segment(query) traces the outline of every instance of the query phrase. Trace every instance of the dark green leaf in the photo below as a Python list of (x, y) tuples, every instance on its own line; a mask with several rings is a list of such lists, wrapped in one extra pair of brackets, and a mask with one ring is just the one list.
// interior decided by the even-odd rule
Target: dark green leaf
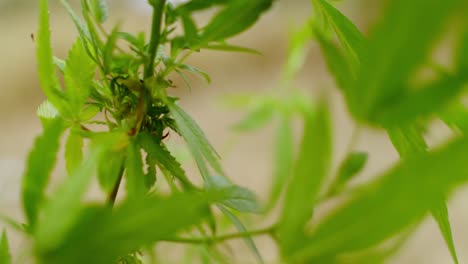
[(269, 198), (267, 209), (268, 210), (272, 209), (276, 204), (285, 186), (290, 175), (291, 175), (294, 164), (294, 137), (291, 124), (291, 120), (284, 116), (282, 116), (278, 127), (275, 133), (274, 145), (273, 166), (273, 175), (271, 191)]
[(294, 168), (293, 175), (286, 192), (284, 206), (281, 216), (280, 227), (278, 232), (281, 238), (280, 243), (281, 251), (284, 256), (290, 255), (293, 249), (302, 246), (301, 241), (297, 238), (303, 236), (305, 226), (312, 216), (315, 203), (323, 182), (328, 173), (331, 161), (332, 143), (332, 139), (330, 119), (327, 106), (322, 102), (312, 115), (306, 115), (304, 127), (303, 138), (300, 151)]
[[(218, 207), (224, 215), (228, 217), (229, 219), (234, 225), (239, 232), (243, 233), (247, 233), (248, 231), (241, 221), (228, 209), (221, 205)], [(265, 263), (256, 245), (251, 236), (245, 236), (244, 241), (249, 248), (253, 253), (257, 259), (259, 263)]]
[(56, 162), (56, 156), (59, 149), (59, 141), (65, 127), (61, 119), (54, 119), (51, 123), (45, 126), (43, 134), (36, 138), (34, 145), (28, 156), (26, 169), (23, 176), (22, 189), (22, 201), (26, 217), (31, 228), (34, 229), (36, 224), (39, 211), (44, 199), (44, 195), (50, 176), (52, 170)]
[(254, 24), (259, 18), (262, 13), (266, 11), (272, 6), (273, 0), (234, 0), (217, 14), (204, 29), (201, 40), (204, 44), (213, 41), (218, 41), (223, 40), (238, 34), (246, 30)]
[(57, 78), (55, 71), (50, 35), (50, 25), (48, 5), (48, 0), (41, 0), (40, 3), (39, 30), (37, 40), (37, 49), (38, 71), (40, 84), (44, 93), (53, 106), (63, 114), (67, 114), (64, 108), (64, 96)]
[(185, 35), (184, 36), (189, 45), (196, 45), (198, 41), (198, 31), (197, 26), (192, 18), (189, 14), (184, 12), (185, 13), (181, 13), (181, 17)]
[(82, 161), (83, 157), (83, 139), (80, 134), (72, 129), (67, 139), (65, 147), (65, 158), (67, 171), (70, 176), (74, 170), (79, 167)]
[(0, 241), (0, 263), (5, 264), (11, 264), (12, 262), (8, 241), (7, 234), (5, 230), (2, 233), (2, 235)]
[(180, 13), (180, 11), (189, 12), (199, 11), (205, 9), (207, 9), (216, 5), (220, 5), (227, 4), (232, 0), (192, 0), (185, 4), (178, 7), (177, 9)]
[(140, 147), (136, 142), (132, 141), (130, 145), (127, 147), (126, 154), (126, 159), (125, 163), (126, 169), (126, 180), (127, 194), (129, 198), (138, 198), (144, 196), (146, 193), (147, 189), (145, 185), (145, 176), (143, 169), (143, 165)]
[(369, 44), (362, 56), (361, 68), (354, 86), (353, 90), (359, 93), (359, 97), (352, 101), (351, 108), (358, 118), (368, 119), (377, 110), (381, 110), (387, 106), (389, 102), (401, 100), (405, 98), (408, 80), (422, 64), (426, 62), (438, 37), (442, 31), (450, 16), (464, 0), (415, 0), (411, 1), (401, 0), (392, 0), (389, 4), (380, 23), (369, 37)]
[(441, 193), (446, 194), (450, 193), (454, 188), (468, 180), (468, 171), (466, 165), (468, 161), (468, 139), (462, 138), (455, 141), (441, 149), (427, 155), (421, 155), (405, 160), (362, 189), (362, 191), (328, 216), (320, 223), (308, 241), (304, 241), (302, 249), (296, 252), (293, 259), (300, 260), (323, 256), (340, 254), (370, 247), (390, 237), (400, 231), (405, 227), (419, 222), (427, 213)]
[(227, 44), (226, 43), (222, 43), (220, 44), (211, 44), (201, 47), (201, 48), (205, 49), (221, 51), (232, 52), (238, 52), (249, 53), (258, 55), (262, 55), (259, 51), (245, 47)]
[[(456, 68), (460, 76), (464, 76), (464, 77), (468, 76), (468, 21), (465, 16), (461, 15), (465, 18), (462, 19), (462, 27), (460, 36), (457, 45), (457, 49), (455, 53), (456, 56), (455, 59)], [(465, 7), (462, 12), (466, 12), (468, 9), (468, 7)]]
[(139, 142), (141, 147), (153, 157), (158, 165), (168, 171), (182, 183), (187, 189), (193, 188), (193, 185), (187, 177), (184, 171), (179, 163), (170, 153), (165, 146), (161, 146), (150, 134), (146, 133), (140, 133), (139, 138)]
[(202, 194), (187, 193), (178, 194), (166, 199), (151, 197), (143, 199), (136, 199), (128, 200), (112, 212), (109, 207), (97, 208), (90, 208), (83, 212), (79, 220), (60, 245), (52, 250), (40, 251), (44, 263), (51, 264), (73, 264), (90, 263), (94, 264), (113, 263), (117, 258), (144, 246), (148, 246), (159, 240), (170, 239), (179, 231), (192, 227), (201, 222), (206, 215), (206, 208), (210, 202), (217, 199), (210, 194)]

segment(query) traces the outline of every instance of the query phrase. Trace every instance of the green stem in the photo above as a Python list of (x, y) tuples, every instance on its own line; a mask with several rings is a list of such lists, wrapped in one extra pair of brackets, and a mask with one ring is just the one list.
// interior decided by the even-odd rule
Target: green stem
[(161, 33), (161, 28), (163, 13), (166, 1), (167, 0), (152, 0), (153, 12), (152, 23), (151, 34), (151, 38), (149, 46), (149, 51), (150, 55), (149, 60), (145, 68), (144, 75), (144, 79), (146, 79), (153, 76), (154, 72), (154, 65), (158, 47), (160, 43)]
[[(108, 199), (108, 204), (112, 207), (114, 206), (117, 196), (120, 186), (123, 176), (123, 175), (125, 168), (123, 164), (120, 169), (118, 177), (116, 182), (111, 192), (110, 192), (107, 201)], [(125, 161), (124, 162), (125, 164)]]
[(223, 242), (227, 240), (238, 239), (247, 237), (251, 236), (272, 235), (276, 227), (275, 225), (269, 227), (261, 229), (251, 231), (228, 234), (210, 238), (179, 238), (179, 237), (163, 240), (166, 242), (180, 243), (193, 244), (211, 244)]

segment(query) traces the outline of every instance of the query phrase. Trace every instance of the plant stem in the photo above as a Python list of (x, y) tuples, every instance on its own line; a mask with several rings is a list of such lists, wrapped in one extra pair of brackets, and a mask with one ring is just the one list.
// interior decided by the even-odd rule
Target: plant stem
[(108, 199), (108, 203), (112, 208), (115, 203), (116, 198), (118, 193), (123, 176), (124, 170), (124, 165), (122, 165), (120, 169), (118, 177), (116, 182), (111, 192), (110, 192), (107, 201)]
[(251, 231), (235, 233), (228, 234), (210, 238), (211, 237), (205, 238), (177, 238), (179, 237), (163, 240), (166, 242), (182, 243), (193, 244), (210, 244), (223, 242), (227, 240), (237, 239), (246, 237), (251, 236), (272, 235), (276, 227), (275, 225), (269, 227), (261, 229)]
[(146, 79), (153, 76), (154, 72), (154, 64), (160, 41), (161, 35), (161, 27), (164, 8), (166, 0), (156, 0), (152, 2), (153, 8), (152, 24), (151, 33), (151, 38), (149, 46), (149, 51), (150, 55), (149, 60), (145, 68), (144, 75), (144, 79)]

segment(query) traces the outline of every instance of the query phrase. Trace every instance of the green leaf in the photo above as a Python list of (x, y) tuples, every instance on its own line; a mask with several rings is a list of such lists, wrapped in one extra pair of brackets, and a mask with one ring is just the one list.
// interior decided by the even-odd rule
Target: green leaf
[(274, 142), (273, 163), (273, 177), (271, 190), (267, 207), (267, 211), (274, 208), (286, 184), (288, 179), (292, 172), (294, 165), (294, 137), (291, 124), (291, 120), (282, 115), (279, 125), (276, 130)]
[(191, 12), (198, 11), (210, 8), (216, 5), (220, 5), (227, 4), (232, 0), (193, 0), (191, 1), (178, 7), (177, 9), (178, 11)]
[(99, 23), (103, 23), (107, 20), (108, 16), (108, 8), (107, 1), (105, 0), (90, 0), (90, 8), (92, 13), (95, 18)]
[(330, 4), (325, 0), (312, 0), (312, 3), (317, 12), (318, 12), (324, 21), (324, 25), (329, 25), (335, 32), (341, 44), (344, 49), (347, 61), (352, 66), (352, 70), (356, 73), (359, 67), (360, 63), (360, 56), (364, 48), (365, 44), (365, 40), (362, 34), (352, 22), (338, 10)]
[(183, 184), (185, 188), (190, 189), (194, 187), (193, 185), (187, 177), (184, 171), (179, 163), (170, 153), (165, 146), (161, 146), (160, 143), (156, 142), (152, 135), (148, 133), (140, 133), (138, 138), (140, 146), (152, 156), (156, 160), (157, 165), (168, 171), (175, 177)]
[(434, 203), (431, 209), (432, 214), (437, 223), (446, 243), (447, 246), (453, 259), (455, 264), (459, 263), (454, 243), (452, 233), (447, 206), (445, 200), (442, 195), (439, 200)]
[(332, 192), (338, 191), (342, 187), (361, 171), (364, 167), (368, 159), (368, 154), (365, 152), (354, 152), (349, 154), (341, 164), (338, 171), (336, 180), (335, 181), (330, 188)]
[(164, 198), (149, 197), (144, 199), (135, 199), (127, 200), (113, 211), (107, 207), (89, 208), (81, 213), (81, 217), (60, 245), (52, 250), (40, 251), (43, 263), (52, 264), (71, 264), (90, 263), (90, 256), (92, 256), (92, 263), (113, 263), (117, 258), (142, 247), (152, 245), (155, 241), (170, 239), (178, 232), (194, 226), (200, 223), (206, 215), (206, 208), (210, 202), (216, 199), (216, 195), (208, 194), (183, 193)]
[(218, 202), (226, 206), (241, 212), (260, 213), (260, 207), (257, 201), (257, 199), (254, 193), (246, 188), (235, 185), (228, 181), (225, 177), (219, 176), (212, 176), (208, 190), (216, 190), (220, 192), (222, 198)]
[(276, 111), (277, 113), (276, 105), (268, 98), (258, 102), (256, 106), (240, 121), (236, 123), (233, 127), (234, 130), (242, 132), (246, 132), (255, 130), (264, 127), (275, 115)]
[(468, 111), (464, 105), (460, 101), (456, 101), (451, 104), (446, 108), (441, 110), (438, 114), (442, 121), (446, 123), (450, 127), (454, 130), (457, 130), (457, 132), (468, 133)]
[(105, 133), (103, 134), (94, 135), (91, 142), (90, 151), (81, 164), (59, 187), (54, 193), (53, 198), (46, 203), (43, 213), (43, 217), (39, 223), (35, 235), (36, 249), (40, 252), (47, 252), (55, 249), (66, 240), (65, 236), (77, 221), (82, 209), (82, 197), (87, 190), (98, 164), (102, 159), (102, 155), (108, 154), (111, 149), (117, 151), (126, 147), (128, 143), (128, 136), (124, 133)]
[(292, 80), (295, 76), (300, 70), (303, 66), (305, 62), (307, 57), (308, 43), (311, 39), (312, 35), (311, 24), (308, 20), (305, 24), (293, 32), (289, 38), (289, 42), (287, 60), (283, 70), (286, 80)]
[(66, 168), (69, 175), (71, 175), (75, 169), (79, 167), (83, 159), (83, 139), (79, 133), (79, 132), (75, 131), (72, 129), (69, 134), (66, 142), (65, 149), (65, 154)]
[(37, 137), (35, 141), (34, 146), (28, 155), (27, 164), (22, 181), (22, 201), (25, 214), (31, 229), (35, 228), (39, 212), (43, 202), (46, 188), (53, 168), (54, 168), (56, 161), (56, 156), (59, 149), (59, 140), (65, 128), (62, 119), (54, 119), (51, 123), (45, 126), (43, 134)]
[[(248, 233), (248, 231), (241, 221), (228, 209), (221, 205), (218, 207), (224, 215), (228, 217), (230, 221), (231, 221), (239, 232), (244, 233)], [(259, 263), (265, 263), (256, 245), (251, 236), (245, 236), (243, 240), (255, 256), (257, 259)]]
[[(414, 157), (414, 156), (427, 154), (428, 147), (423, 136), (421, 129), (415, 126), (408, 127), (405, 127), (389, 130), (388, 133), (392, 142), (396, 148), (399, 154), (402, 159), (409, 159)], [(437, 222), (440, 230), (446, 242), (448, 248), (456, 264), (458, 261), (452, 235), (445, 198), (444, 195), (439, 194), (433, 197), (433, 203), (431, 207), (431, 211), (433, 216)]]
[(281, 251), (284, 256), (290, 255), (293, 249), (302, 246), (301, 241), (297, 238), (303, 236), (305, 226), (312, 216), (315, 203), (323, 182), (328, 173), (329, 168), (331, 164), (332, 139), (330, 119), (327, 106), (322, 102), (313, 114), (304, 116), (305, 120), (302, 144), (295, 166), (292, 179), (287, 188), (283, 209), (281, 215), (280, 227), (278, 231), (281, 238), (280, 243)]
[(324, 57), (328, 68), (330, 72), (333, 76), (337, 85), (343, 92), (349, 107), (350, 106), (350, 102), (355, 95), (352, 92), (352, 82), (354, 79), (350, 66), (348, 62), (340, 50), (332, 43), (324, 37), (323, 33), (319, 32), (321, 31), (315, 27), (314, 31)]
[(198, 41), (198, 30), (194, 20), (193, 19), (188, 13), (184, 12), (180, 15), (181, 17), (185, 35), (184, 36), (189, 45), (196, 45)]
[[(455, 63), (457, 71), (461, 77), (465, 76), (465, 78), (468, 74), (468, 21), (465, 17), (462, 21), (462, 25), (461, 32), (459, 38), (457, 42), (457, 45), (455, 53)], [(468, 7), (465, 7), (463, 10), (465, 13), (467, 9), (468, 11)]]
[(0, 263), (5, 264), (11, 264), (12, 262), (12, 261), (9, 248), (7, 234), (5, 230), (4, 230), (1, 237), (0, 242)]
[(232, 52), (238, 52), (254, 54), (258, 55), (262, 55), (262, 53), (256, 50), (249, 48), (240, 46), (232, 45), (226, 43), (223, 43), (219, 44), (209, 44), (205, 46), (203, 46), (200, 48), (211, 50), (221, 51)]
[(125, 168), (126, 168), (126, 180), (127, 193), (129, 198), (137, 198), (141, 197), (145, 195), (147, 191), (145, 184), (145, 179), (146, 175), (144, 175), (142, 158), (140, 148), (136, 141), (131, 141), (130, 145), (127, 147), (126, 154)]
[(197, 74), (203, 77), (206, 81), (206, 82), (211, 83), (211, 79), (209, 75), (205, 72), (200, 69), (197, 68), (186, 64), (179, 64), (177, 67), (184, 70), (189, 71), (189, 72)]
[(97, 167), (97, 174), (99, 183), (102, 189), (108, 194), (114, 187), (116, 183), (123, 174), (125, 158), (125, 149), (109, 149), (105, 154), (100, 157)]
[[(165, 100), (176, 123), (178, 131), (182, 136), (185, 140), (189, 146), (190, 150), (196, 159), (198, 158), (197, 163), (199, 167), (201, 171), (203, 171), (203, 168), (200, 168), (206, 162), (214, 169), (216, 173), (220, 175), (225, 175), (219, 162), (218, 155), (215, 150), (209, 142), (201, 129), (191, 117), (181, 108), (176, 104), (167, 100)], [(205, 173), (205, 177), (209, 176), (209, 174)]]
[(37, 115), (40, 119), (43, 126), (43, 127), (47, 126), (50, 122), (59, 116), (59, 112), (48, 100), (44, 100), (39, 106), (37, 110)]
[(65, 105), (64, 96), (57, 78), (55, 71), (50, 35), (50, 26), (48, 4), (48, 0), (40, 0), (39, 30), (37, 40), (37, 50), (38, 70), (40, 85), (44, 93), (47, 97), (51, 104), (63, 114), (66, 114), (64, 106)]
[(228, 5), (214, 16), (214, 17), (204, 29), (201, 40), (204, 44), (213, 41), (218, 41), (223, 40), (238, 34), (246, 30), (254, 24), (259, 18), (262, 13), (266, 11), (272, 6), (273, 0), (234, 0)]
[(456, 187), (468, 181), (468, 173), (466, 166), (468, 159), (468, 139), (461, 138), (438, 150), (426, 155), (419, 155), (403, 161), (364, 187), (349, 201), (330, 214), (320, 222), (310, 238), (303, 242), (302, 248), (294, 253), (293, 259), (297, 261), (331, 255), (335, 255), (367, 248), (385, 240), (399, 232), (405, 227), (420, 222), (441, 194), (449, 194)]
[(89, 95), (92, 86), (92, 82), (95, 72), (95, 68), (93, 60), (87, 54), (83, 46), (83, 42), (78, 38), (69, 52), (66, 62), (64, 77), (66, 88), (66, 95), (69, 100), (74, 114), (78, 116)]
[(361, 63), (362, 67), (354, 86), (353, 90), (359, 93), (359, 97), (352, 101), (352, 109), (358, 118), (368, 119), (373, 113), (387, 106), (389, 102), (396, 102), (405, 98), (408, 80), (422, 64), (426, 62), (438, 37), (441, 33), (450, 16), (464, 0), (435, 0), (431, 1), (421, 0), (408, 1), (404, 0), (392, 0), (388, 6), (382, 20), (370, 36), (368, 46), (363, 54)]
[(412, 123), (418, 118), (431, 116), (430, 115), (444, 108), (457, 98), (463, 91), (466, 86), (466, 82), (456, 77), (447, 77), (425, 86), (427, 87), (422, 87), (413, 92), (409, 93), (403, 98), (397, 101), (381, 105), (379, 110), (372, 114), (371, 119), (382, 126), (387, 127), (399, 126)]

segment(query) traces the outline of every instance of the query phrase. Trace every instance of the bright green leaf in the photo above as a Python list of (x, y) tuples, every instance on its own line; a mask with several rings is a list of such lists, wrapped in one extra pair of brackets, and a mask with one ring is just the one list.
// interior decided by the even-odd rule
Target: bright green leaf
[(293, 259), (298, 261), (304, 259), (316, 258), (322, 256), (333, 255), (367, 248), (385, 240), (400, 231), (405, 227), (419, 222), (426, 214), (440, 194), (448, 194), (456, 187), (468, 180), (468, 172), (465, 167), (468, 160), (468, 139), (463, 138), (454, 141), (445, 147), (427, 155), (420, 155), (403, 161), (366, 186), (349, 201), (330, 214), (320, 223), (308, 241), (304, 241), (302, 248), (295, 253)]
[(106, 21), (108, 17), (108, 8), (107, 1), (105, 0), (90, 0), (90, 7), (91, 11), (95, 18), (99, 23), (102, 23)]
[(262, 55), (262, 53), (256, 50), (249, 48), (240, 46), (232, 45), (224, 43), (220, 43), (222, 44), (211, 44), (204, 46), (203, 46), (200, 48), (211, 50), (221, 51), (232, 52), (240, 52), (254, 54), (258, 55)]
[(130, 145), (127, 147), (126, 154), (125, 166), (126, 170), (126, 185), (127, 193), (129, 198), (136, 198), (144, 196), (146, 193), (147, 189), (145, 185), (145, 176), (143, 169), (143, 165), (140, 147), (135, 141), (131, 141)]
[(256, 105), (243, 119), (236, 123), (233, 127), (236, 131), (246, 132), (255, 130), (265, 126), (274, 116), (277, 111), (277, 106), (269, 98), (265, 98), (256, 104)]
[(282, 115), (279, 125), (276, 129), (273, 149), (274, 147), (273, 156), (273, 174), (272, 185), (268, 203), (267, 210), (272, 209), (276, 204), (292, 172), (294, 164), (294, 137), (292, 129), (291, 120), (283, 116)]
[(359, 97), (353, 99), (351, 108), (358, 118), (367, 119), (377, 111), (384, 109), (392, 101), (397, 102), (405, 97), (408, 80), (427, 60), (438, 37), (441, 33), (450, 16), (464, 0), (415, 0), (411, 1), (403, 0), (390, 1), (381, 21), (370, 36), (368, 45), (362, 55), (361, 70), (352, 90), (359, 91)]
[(107, 207), (90, 208), (82, 212), (81, 216), (61, 244), (50, 250), (40, 252), (44, 263), (51, 264), (73, 264), (90, 263), (94, 264), (113, 263), (117, 258), (144, 246), (148, 246), (159, 240), (170, 239), (178, 232), (199, 224), (206, 215), (206, 208), (211, 201), (216, 200), (216, 195), (191, 193), (183, 193), (165, 199), (153, 197), (142, 199), (134, 199), (128, 200), (112, 211)]
[(75, 169), (79, 167), (82, 161), (83, 157), (83, 139), (80, 134), (72, 129), (69, 134), (66, 142), (65, 149), (65, 158), (67, 171), (69, 175), (71, 175)]
[(69, 52), (66, 62), (66, 65), (64, 73), (64, 77), (66, 88), (66, 95), (71, 104), (73, 113), (77, 116), (80, 112), (82, 107), (86, 101), (90, 92), (95, 72), (94, 62), (90, 59), (83, 46), (83, 42), (78, 38)]
[(302, 246), (298, 237), (303, 236), (305, 226), (312, 216), (315, 203), (322, 186), (324, 180), (328, 173), (331, 161), (332, 143), (332, 139), (330, 119), (328, 109), (323, 102), (312, 115), (305, 115), (305, 120), (302, 144), (293, 172), (293, 176), (287, 188), (283, 210), (281, 214), (281, 218), (279, 232), (281, 238), (280, 243), (281, 251), (284, 256), (288, 256), (294, 248)]
[(56, 248), (64, 241), (66, 235), (76, 222), (80, 214), (82, 207), (82, 198), (90, 183), (98, 164), (102, 160), (102, 156), (106, 154), (111, 150), (117, 150), (125, 148), (128, 143), (127, 135), (123, 133), (108, 133), (95, 135), (91, 144), (89, 153), (84, 159), (80, 166), (59, 187), (54, 194), (53, 198), (48, 201), (45, 205), (43, 217), (39, 223), (35, 235), (36, 247), (39, 252), (47, 252)]
[(0, 263), (5, 264), (11, 264), (12, 262), (8, 241), (7, 234), (5, 230), (4, 230), (1, 237), (0, 242)]
[(28, 223), (33, 230), (36, 225), (38, 215), (44, 199), (45, 190), (49, 180), (51, 172), (55, 165), (56, 161), (56, 156), (59, 149), (59, 141), (65, 127), (61, 119), (54, 119), (51, 123), (45, 126), (43, 134), (36, 138), (34, 145), (28, 156), (26, 169), (23, 176), (22, 189), (22, 194), (23, 206)]
[(100, 186), (107, 194), (111, 191), (119, 180), (123, 173), (124, 168), (125, 156), (125, 149), (109, 149), (105, 154), (101, 156), (97, 165), (97, 174)]
[(364, 152), (353, 152), (348, 155), (342, 163), (341, 163), (337, 173), (337, 177), (332, 185), (331, 184), (330, 191), (333, 192), (338, 191), (355, 176), (363, 169), (368, 159), (368, 154)]
[(47, 126), (50, 122), (59, 116), (59, 113), (57, 109), (47, 100), (46, 100), (40, 104), (37, 110), (37, 115), (40, 119), (43, 126), (43, 127)]
[(235, 185), (230, 182), (225, 178), (221, 176), (212, 176), (208, 190), (216, 190), (220, 192), (222, 197), (218, 202), (226, 206), (241, 212), (260, 213), (260, 207), (257, 201), (257, 199), (254, 193), (246, 188)]
[(65, 114), (64, 103), (65, 105), (64, 96), (57, 78), (55, 70), (50, 35), (50, 23), (48, 5), (48, 0), (41, 0), (40, 3), (39, 30), (37, 40), (37, 49), (38, 71), (40, 84), (43, 91), (53, 106), (63, 114)]

